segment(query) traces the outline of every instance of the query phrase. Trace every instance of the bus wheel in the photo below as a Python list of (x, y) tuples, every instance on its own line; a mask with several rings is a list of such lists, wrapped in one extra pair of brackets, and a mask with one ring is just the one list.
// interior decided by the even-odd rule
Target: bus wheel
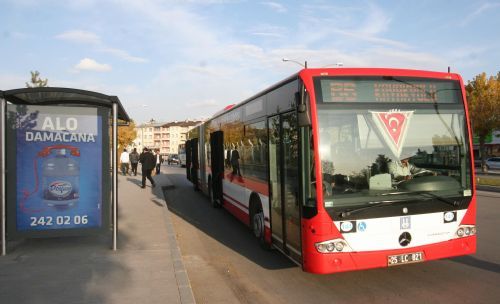
[(213, 207), (216, 208), (221, 208), (222, 206), (222, 205), (219, 199), (214, 199), (213, 202)]
[(252, 217), (252, 229), (253, 233), (255, 236), (259, 241), (261, 247), (267, 250), (270, 249), (270, 245), (266, 242), (265, 237), (265, 229), (264, 218), (264, 214), (261, 208), (257, 209), (254, 209), (254, 211)]
[(209, 198), (213, 208), (221, 208), (222, 205), (219, 199), (215, 198), (214, 194), (212, 180), (210, 176), (209, 179), (208, 186)]
[(212, 181), (210, 176), (208, 179), (208, 192), (209, 200), (212, 205), (214, 205), (214, 198), (212, 186)]
[(253, 215), (252, 228), (254, 234), (256, 238), (260, 239), (263, 238), (264, 234), (264, 215), (262, 211), (259, 211)]

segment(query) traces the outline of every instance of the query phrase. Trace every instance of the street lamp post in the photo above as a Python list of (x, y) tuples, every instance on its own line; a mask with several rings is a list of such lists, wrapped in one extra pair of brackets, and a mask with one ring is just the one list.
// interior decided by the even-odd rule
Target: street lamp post
[(282, 61), (285, 62), (292, 62), (297, 64), (305, 68), (306, 70), (307, 68), (307, 61), (303, 61), (305, 62), (303, 64), (295, 60), (286, 58), (282, 58)]
[(330, 67), (330, 66), (339, 67), (343, 67), (344, 65), (344, 63), (342, 62), (336, 62), (338, 63), (330, 64), (323, 66), (323, 68)]
[[(305, 68), (306, 69), (308, 68), (307, 61), (304, 61), (304, 63), (302, 63), (298, 61), (291, 59), (286, 58), (282, 58), (282, 61), (285, 62), (292, 62), (297, 64)], [(322, 67), (334, 66), (338, 67), (342, 67), (344, 66), (343, 62), (338, 62), (334, 64), (329, 64)]]

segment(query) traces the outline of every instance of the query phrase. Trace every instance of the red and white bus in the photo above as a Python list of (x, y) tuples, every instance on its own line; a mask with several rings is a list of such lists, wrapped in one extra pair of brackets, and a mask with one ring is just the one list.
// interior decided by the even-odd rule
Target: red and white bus
[(457, 74), (403, 69), (355, 68), (306, 69), (215, 116), (190, 132), (187, 144), (187, 176), (194, 186), (208, 195), (214, 206), (226, 209), (251, 228), (262, 245), (279, 250), (302, 267), (304, 271), (315, 273), (330, 273), (397, 265), (471, 254), (476, 251), (476, 203), (470, 126), (462, 78)]

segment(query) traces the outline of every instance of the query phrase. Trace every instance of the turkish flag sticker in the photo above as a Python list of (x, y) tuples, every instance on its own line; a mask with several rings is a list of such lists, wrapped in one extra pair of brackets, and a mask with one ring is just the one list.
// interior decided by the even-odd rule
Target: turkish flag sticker
[(372, 116), (375, 122), (377, 127), (383, 136), (386, 143), (391, 149), (394, 154), (399, 158), (403, 147), (407, 132), (408, 126), (414, 111), (409, 111), (392, 110), (385, 112), (378, 112), (372, 111)]

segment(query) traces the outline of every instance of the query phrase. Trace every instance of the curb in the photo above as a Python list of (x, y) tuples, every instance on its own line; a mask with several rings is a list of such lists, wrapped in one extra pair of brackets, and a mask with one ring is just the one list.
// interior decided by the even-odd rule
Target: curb
[(163, 208), (163, 215), (165, 219), (165, 223), (167, 228), (167, 233), (169, 245), (171, 253), (172, 261), (179, 291), (180, 299), (181, 303), (186, 304), (194, 304), (196, 303), (190, 282), (188, 277), (187, 272), (184, 266), (180, 249), (177, 243), (176, 237), (175, 230), (172, 223), (169, 210), (166, 202), (165, 191), (175, 189), (175, 186), (170, 183), (166, 185), (161, 187), (164, 197), (165, 208)]
[(481, 185), (477, 185), (476, 188), (477, 190), (484, 191), (495, 192), (499, 192), (500, 194), (500, 187), (495, 186)]

